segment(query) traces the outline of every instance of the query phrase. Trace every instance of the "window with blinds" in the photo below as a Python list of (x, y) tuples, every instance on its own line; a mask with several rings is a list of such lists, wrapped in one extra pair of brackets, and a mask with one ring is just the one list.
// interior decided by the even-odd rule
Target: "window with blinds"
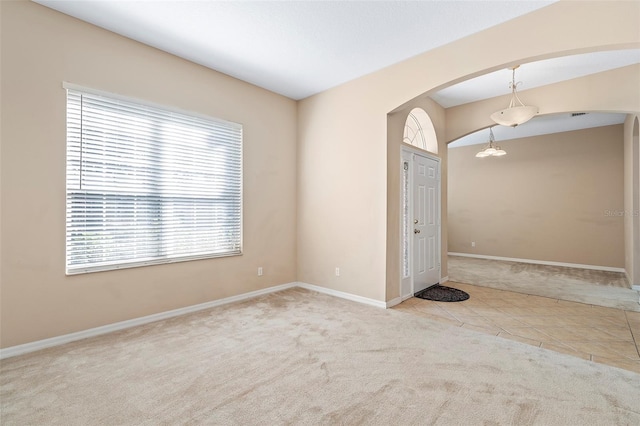
[(242, 125), (183, 113), (143, 104), (65, 84), (67, 91), (66, 271), (71, 274), (188, 260), (241, 254), (242, 230)]

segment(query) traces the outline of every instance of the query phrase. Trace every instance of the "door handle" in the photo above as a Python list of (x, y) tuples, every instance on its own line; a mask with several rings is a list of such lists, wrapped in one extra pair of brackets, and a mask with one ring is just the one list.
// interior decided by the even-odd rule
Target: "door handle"
[(421, 231), (418, 229), (414, 229), (414, 234), (419, 234)]

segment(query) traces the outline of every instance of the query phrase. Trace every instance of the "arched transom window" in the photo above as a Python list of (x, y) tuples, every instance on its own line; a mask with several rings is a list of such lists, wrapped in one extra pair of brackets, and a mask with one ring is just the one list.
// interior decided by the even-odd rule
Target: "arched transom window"
[(438, 145), (434, 127), (432, 122), (427, 113), (422, 108), (413, 108), (410, 112), (406, 120), (404, 131), (403, 142), (417, 147), (435, 154), (438, 154)]

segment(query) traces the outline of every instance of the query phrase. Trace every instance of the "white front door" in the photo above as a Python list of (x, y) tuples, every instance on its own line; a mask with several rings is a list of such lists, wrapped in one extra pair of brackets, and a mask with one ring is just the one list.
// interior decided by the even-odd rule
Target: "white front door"
[(440, 209), (439, 202), (439, 161), (432, 159), (414, 153), (413, 158), (413, 216), (413, 251), (412, 260), (413, 290), (414, 294), (426, 288), (439, 283), (440, 277), (439, 213)]

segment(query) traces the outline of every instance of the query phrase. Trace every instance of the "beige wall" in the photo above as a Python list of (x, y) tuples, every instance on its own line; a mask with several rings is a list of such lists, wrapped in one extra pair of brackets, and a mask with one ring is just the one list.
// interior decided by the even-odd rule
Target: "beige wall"
[(626, 119), (624, 125), (624, 210), (625, 214), (624, 219), (625, 251), (625, 269), (629, 280), (631, 284), (640, 286), (640, 172), (640, 143), (639, 139), (640, 125), (637, 114), (629, 114)]
[[(388, 200), (399, 200), (399, 189), (388, 172), (396, 159), (388, 155), (387, 125), (390, 112), (401, 110), (418, 96), (467, 78), (528, 61), (587, 51), (640, 47), (640, 30), (637, 24), (640, 2), (561, 2), (371, 74), (297, 103), (59, 14), (31, 2), (0, 2), (2, 57), (1, 247), (2, 347), (18, 344), (297, 280), (383, 301), (392, 299), (395, 286), (387, 282), (396, 261), (388, 252), (387, 241), (399, 240), (398, 229), (388, 217)], [(66, 81), (240, 122), (245, 125), (245, 256), (208, 260), (70, 277), (64, 277), (64, 97), (61, 83)], [(256, 277), (256, 266), (265, 266), (265, 277)], [(610, 102), (617, 111), (619, 101), (613, 95)], [(335, 277), (335, 267), (341, 267), (341, 277)], [(443, 177), (448, 166), (443, 158)]]
[[(387, 122), (388, 113), (402, 109), (416, 97), (458, 81), (523, 62), (588, 51), (640, 47), (640, 31), (636, 22), (640, 7), (639, 2), (576, 2), (562, 1), (506, 23), (415, 57), (299, 102), (298, 280), (379, 300), (392, 300), (396, 285), (388, 282), (398, 264), (397, 256), (387, 250), (389, 241), (399, 241), (399, 228), (389, 216), (387, 200), (399, 200), (397, 177), (389, 174), (397, 163), (395, 158), (388, 155)], [(349, 276), (335, 277), (334, 266), (340, 266)], [(618, 108), (614, 95), (608, 102)], [(640, 105), (634, 105), (631, 110), (640, 111)], [(628, 82), (616, 81), (623, 86)]]
[[(298, 180), (298, 281), (321, 286), (381, 301), (385, 299), (386, 172), (386, 144), (381, 144), (380, 139), (386, 140), (386, 110), (376, 121), (370, 118), (376, 116), (375, 103), (368, 102), (375, 91), (359, 85), (346, 85), (337, 89), (317, 95), (299, 103)], [(340, 113), (325, 109), (331, 105), (337, 107)], [(341, 276), (335, 277), (335, 267), (340, 267)]]
[[(296, 102), (116, 35), (31, 2), (1, 2), (2, 101), (1, 210), (1, 346), (6, 347), (252, 291), (296, 280), (296, 202)], [(146, 100), (244, 124), (244, 256), (195, 261), (65, 277), (65, 92), (62, 87), (63, 81)], [(264, 276), (257, 277), (257, 266), (264, 267)]]
[[(623, 160), (624, 149), (623, 124), (498, 142), (508, 153), (505, 157), (479, 159), (474, 156), (482, 146), (476, 145), (449, 149), (449, 251), (454, 252), (620, 268), (624, 267), (624, 227)], [(477, 246), (471, 247), (472, 240)]]

